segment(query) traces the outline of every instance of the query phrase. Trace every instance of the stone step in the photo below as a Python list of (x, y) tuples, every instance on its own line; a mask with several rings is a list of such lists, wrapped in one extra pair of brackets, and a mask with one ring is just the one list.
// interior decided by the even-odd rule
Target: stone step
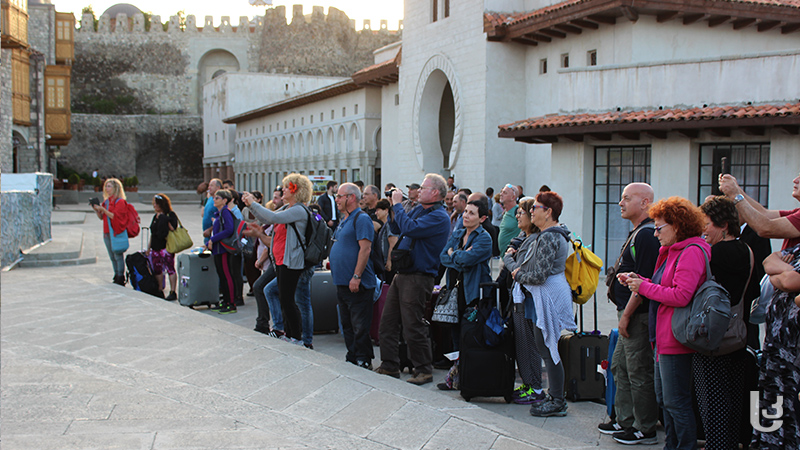
[(85, 223), (86, 217), (86, 213), (80, 212), (56, 211), (52, 211), (51, 216), (51, 225), (70, 225), (81, 224)]
[(97, 262), (97, 253), (95, 239), (85, 237), (82, 230), (68, 227), (53, 227), (53, 239), (44, 245), (37, 247), (28, 253), (23, 255), (23, 260), (19, 263), (20, 268), (49, 267), (93, 264)]

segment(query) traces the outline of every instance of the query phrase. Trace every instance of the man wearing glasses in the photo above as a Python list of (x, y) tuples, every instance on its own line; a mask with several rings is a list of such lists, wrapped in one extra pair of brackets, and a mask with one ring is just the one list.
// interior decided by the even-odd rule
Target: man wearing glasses
[(393, 254), (410, 252), (406, 267), (397, 267), (397, 273), (389, 289), (381, 320), (379, 332), (382, 364), (374, 371), (397, 378), (400, 376), (399, 337), (401, 322), (403, 335), (408, 346), (408, 355), (414, 367), (413, 376), (406, 381), (420, 386), (432, 381), (432, 352), (424, 318), (425, 302), (430, 298), (440, 263), (439, 256), (447, 241), (450, 231), (449, 220), (442, 203), (447, 191), (446, 181), (440, 174), (427, 174), (419, 190), (418, 205), (408, 214), (402, 206), (403, 194), (399, 189), (393, 191), (391, 199), (395, 218), (390, 222), (391, 230), (400, 237)]
[(355, 184), (345, 183), (339, 188), (336, 203), (343, 218), (334, 235), (335, 239), (330, 255), (332, 281), (336, 286), (343, 333), (347, 350), (346, 361), (363, 368), (372, 369), (371, 361), (374, 356), (370, 334), (374, 290), (377, 286), (375, 274), (370, 260), (371, 246), (375, 235), (371, 219), (358, 207), (362, 193)]

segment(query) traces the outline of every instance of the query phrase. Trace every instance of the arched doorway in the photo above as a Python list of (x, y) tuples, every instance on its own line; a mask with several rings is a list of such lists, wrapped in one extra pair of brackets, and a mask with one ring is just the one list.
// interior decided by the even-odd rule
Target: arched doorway
[(227, 50), (219, 49), (207, 51), (200, 59), (198, 65), (198, 89), (197, 93), (198, 111), (202, 115), (202, 90), (204, 85), (209, 81), (221, 75), (226, 72), (238, 72), (240, 69), (240, 64), (237, 58)]

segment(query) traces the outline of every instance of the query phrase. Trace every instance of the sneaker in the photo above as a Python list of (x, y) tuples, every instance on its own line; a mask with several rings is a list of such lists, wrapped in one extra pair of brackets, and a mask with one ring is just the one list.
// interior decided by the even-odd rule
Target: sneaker
[(564, 399), (555, 399), (547, 395), (547, 400), (534, 404), (530, 410), (530, 415), (538, 417), (551, 417), (555, 416), (560, 417), (566, 416), (567, 412), (567, 405)]
[(440, 390), (451, 391), (456, 389), (444, 382), (437, 384), (437, 388)]
[(283, 331), (279, 330), (272, 330), (265, 334), (273, 338), (279, 339), (285, 335), (285, 334)]
[(302, 341), (294, 338), (289, 337), (285, 335), (283, 335), (279, 337), (280, 340), (296, 345), (303, 345)]
[(515, 395), (512, 401), (516, 404), (528, 405), (544, 401), (546, 399), (546, 395), (543, 391), (539, 393), (536, 393), (533, 388), (529, 387), (528, 389), (518, 391), (515, 391)]
[(652, 445), (658, 443), (657, 435), (655, 431), (646, 434), (634, 428), (631, 428), (614, 434), (613, 438), (616, 442), (627, 445), (644, 444)]
[(426, 373), (416, 373), (413, 377), (408, 379), (407, 382), (417, 385), (421, 385), (432, 382), (432, 378), (433, 378), (432, 374)]
[(214, 311), (218, 311), (223, 308), (223, 304), (222, 302), (218, 302), (220, 303), (210, 305), (209, 308), (210, 310)]
[(515, 388), (512, 395), (516, 398), (520, 396), (520, 393), (529, 389), (531, 387), (525, 384), (523, 384)]
[(359, 361), (355, 364), (359, 367), (369, 370), (373, 370), (373, 367), (370, 361)]
[(169, 295), (164, 300), (171, 301), (177, 300), (177, 296), (175, 292), (176, 291), (171, 291)]
[(217, 312), (223, 315), (228, 314), (232, 314), (237, 312), (237, 308), (234, 306), (224, 306), (220, 308), (219, 308)]
[(624, 431), (624, 428), (613, 419), (606, 423), (602, 423), (598, 425), (598, 429), (602, 434), (611, 435)]
[(314, 350), (313, 344), (309, 343), (307, 344), (305, 343), (303, 344), (305, 348), (312, 350)]
[(381, 366), (377, 367), (379, 368), (374, 369), (374, 372), (379, 374), (386, 375), (396, 378), (400, 379), (400, 375), (399, 371), (394, 371), (394, 372), (386, 370)]

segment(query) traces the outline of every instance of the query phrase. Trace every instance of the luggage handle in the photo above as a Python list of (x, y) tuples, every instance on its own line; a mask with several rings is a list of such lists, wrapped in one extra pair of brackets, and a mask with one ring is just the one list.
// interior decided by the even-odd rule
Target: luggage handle
[[(496, 306), (499, 312), (500, 310), (500, 301), (498, 293), (499, 288), (499, 284), (496, 282), (484, 282), (479, 284), (479, 290), (481, 291), (481, 295), (483, 295), (485, 287), (491, 287), (491, 295), (495, 296), (496, 302)], [(478, 301), (480, 302), (487, 297), (483, 297)]]

